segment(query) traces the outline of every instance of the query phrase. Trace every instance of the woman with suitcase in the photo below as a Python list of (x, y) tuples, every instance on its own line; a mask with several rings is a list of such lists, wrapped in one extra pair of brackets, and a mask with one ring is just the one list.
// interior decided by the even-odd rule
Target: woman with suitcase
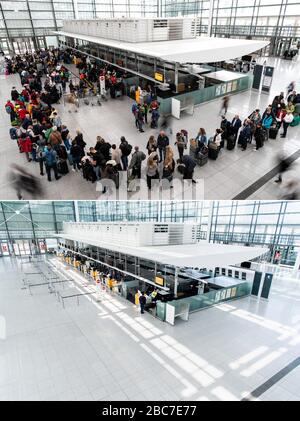
[(216, 129), (216, 132), (214, 136), (211, 140), (208, 145), (208, 157), (211, 159), (216, 160), (218, 156), (222, 139), (221, 134), (222, 136), (222, 129)]

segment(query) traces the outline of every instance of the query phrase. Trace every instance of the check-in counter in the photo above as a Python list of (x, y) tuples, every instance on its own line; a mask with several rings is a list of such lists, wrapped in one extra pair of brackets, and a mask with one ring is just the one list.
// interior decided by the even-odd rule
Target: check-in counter
[(160, 114), (171, 114), (172, 110), (172, 97), (180, 101), (180, 102), (193, 101), (194, 106), (205, 102), (213, 100), (216, 98), (229, 94), (240, 92), (252, 88), (253, 76), (252, 74), (242, 74), (235, 72), (229, 72), (225, 70), (221, 70), (216, 72), (211, 72), (204, 75), (205, 81), (205, 87), (201, 89), (196, 89), (179, 94), (173, 94), (167, 97), (164, 95), (160, 96), (158, 92), (158, 101), (160, 104)]

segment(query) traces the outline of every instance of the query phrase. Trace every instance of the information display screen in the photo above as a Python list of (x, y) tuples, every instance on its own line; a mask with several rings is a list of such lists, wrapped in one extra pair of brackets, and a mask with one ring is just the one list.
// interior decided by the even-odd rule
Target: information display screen
[(155, 282), (157, 285), (164, 286), (164, 278), (160, 277), (155, 276), (157, 277), (155, 277)]
[(164, 81), (164, 77), (163, 74), (156, 72), (154, 75), (155, 80), (162, 82)]

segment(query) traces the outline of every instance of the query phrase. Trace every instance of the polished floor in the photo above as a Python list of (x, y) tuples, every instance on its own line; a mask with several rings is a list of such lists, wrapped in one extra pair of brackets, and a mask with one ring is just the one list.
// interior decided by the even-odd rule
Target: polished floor
[[(53, 294), (49, 294), (47, 287), (32, 288), (32, 296), (23, 285), (24, 272), (36, 272), (36, 266), (21, 264), (19, 258), (2, 257), (0, 264), (0, 400), (168, 400), (240, 400), (251, 397), (251, 393), (267, 382), (267, 386), (257, 400), (300, 400), (300, 367), (296, 363), (300, 355), (300, 289), (299, 276), (291, 276), (289, 272), (277, 273), (269, 301), (247, 297), (192, 314), (188, 322), (179, 322), (174, 327), (160, 321), (147, 314), (141, 316), (137, 308), (121, 298), (105, 293), (99, 302), (81, 296), (79, 307), (73, 299), (66, 300), (65, 310)], [(55, 258), (49, 261), (50, 267), (63, 278), (73, 278), (79, 286), (84, 281), (79, 274), (66, 267)], [(48, 263), (40, 262), (37, 266), (45, 273), (49, 272)], [(286, 366), (291, 368), (283, 377), (277, 376)], [(28, 279), (36, 276), (35, 283), (40, 275), (26, 275)]]
[[(127, 192), (126, 188), (121, 191), (122, 196), (113, 196), (108, 198), (127, 199), (233, 199), (276, 166), (278, 153), (284, 150), (288, 156), (299, 150), (299, 138), (300, 128), (289, 128), (287, 139), (283, 140), (279, 137), (266, 143), (263, 149), (255, 153), (253, 144), (243, 153), (238, 147), (233, 151), (223, 150), (216, 161), (210, 161), (203, 167), (196, 167), (195, 176), (199, 181), (195, 187), (175, 185), (174, 189), (163, 189), (158, 197), (157, 190), (150, 196), (147, 189), (139, 189), (135, 192)], [(96, 136), (100, 135), (111, 143), (119, 144), (120, 137), (124, 135), (132, 145), (138, 145), (144, 152), (149, 135), (159, 133), (147, 127), (145, 133), (140, 133), (136, 131), (131, 110), (131, 101), (128, 97), (105, 102), (102, 107), (94, 107), (82, 105), (77, 113), (62, 104), (57, 107), (64, 123), (69, 127), (73, 137), (77, 128), (81, 129), (88, 146), (95, 145)], [(298, 77), (300, 66), (300, 59), (296, 62), (286, 61), (280, 59), (268, 58), (268, 64), (275, 66), (275, 74), (270, 95), (250, 90), (231, 97), (228, 115), (230, 119), (237, 113), (243, 118), (247, 117), (253, 109), (258, 107), (263, 111), (277, 93), (285, 89), (291, 80), (296, 80), (298, 91), (300, 87)], [(9, 117), (3, 110), (0, 116), (0, 174), (1, 178), (0, 189), (0, 198), (5, 199), (16, 199), (16, 194), (8, 177), (10, 163), (15, 162), (21, 165), (35, 175), (40, 178), (38, 164), (27, 163), (24, 155), (19, 153), (17, 146), (9, 137)], [(41, 178), (44, 190), (43, 199), (107, 199), (108, 195), (102, 195), (102, 186), (85, 181), (80, 173), (71, 172), (59, 180), (49, 183), (45, 177)], [(194, 137), (201, 126), (205, 128), (209, 136), (213, 135), (220, 122), (219, 112), (220, 106), (220, 100), (216, 100), (197, 107), (193, 116), (184, 115), (180, 121), (173, 119), (171, 123), (173, 133), (170, 144), (174, 144), (174, 134), (184, 127), (189, 133), (189, 137)], [(3, 104), (8, 96), (13, 85), (19, 86), (19, 78), (16, 74), (8, 77), (3, 76), (0, 80), (0, 93)], [(261, 199), (277, 198), (281, 197), (281, 191), (274, 187), (267, 190), (263, 188), (258, 192), (251, 190), (251, 195), (257, 194)], [(25, 200), (31, 198), (27, 192), (23, 194)]]

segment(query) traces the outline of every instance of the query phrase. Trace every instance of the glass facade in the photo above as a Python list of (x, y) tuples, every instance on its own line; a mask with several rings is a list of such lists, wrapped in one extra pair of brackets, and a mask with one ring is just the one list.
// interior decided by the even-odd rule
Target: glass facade
[(271, 41), (269, 52), (275, 55), (282, 55), (286, 49), (289, 49), (298, 43), (300, 39), (300, 0), (213, 0), (212, 17), (212, 35), (229, 37), (252, 38), (266, 39)]
[(271, 40), (271, 51), (278, 55), (300, 40), (300, 0), (294, 0), (138, 0), (19, 0), (15, 1), (1, 0), (0, 5), (0, 46), (6, 52), (10, 51), (20, 53), (36, 48), (42, 48), (48, 45), (56, 45), (56, 37), (50, 32), (61, 28), (63, 19), (80, 19), (133, 17), (182, 16), (198, 16), (198, 33), (229, 37), (254, 37)]
[(221, 202), (214, 202), (212, 206), (212, 213), (210, 237), (210, 241), (219, 243), (230, 244), (236, 243), (246, 245), (254, 244), (268, 246), (270, 250), (270, 254), (269, 259), (274, 262), (290, 265), (295, 263), (297, 253), (300, 248), (300, 201), (239, 201), (233, 201), (227, 202), (223, 201)]
[(24, 201), (16, 202), (5, 202), (0, 202), (0, 240), (6, 240), (20, 238), (32, 239), (36, 238), (45, 237), (49, 238), (58, 232), (62, 230), (62, 225), (63, 221), (75, 221), (74, 202), (55, 201), (57, 202), (34, 201), (28, 202)]
[(300, 201), (175, 201), (109, 201), (105, 202), (99, 201), (57, 201), (7, 202), (0, 202), (0, 242), (7, 242), (22, 239), (32, 240), (51, 237), (62, 230), (62, 222), (80, 221), (85, 222), (149, 221), (162, 222), (195, 222), (200, 226), (197, 232), (198, 240), (207, 240), (216, 243), (266, 246), (270, 249), (268, 259), (271, 261), (291, 265), (295, 263), (297, 253), (300, 248)]

